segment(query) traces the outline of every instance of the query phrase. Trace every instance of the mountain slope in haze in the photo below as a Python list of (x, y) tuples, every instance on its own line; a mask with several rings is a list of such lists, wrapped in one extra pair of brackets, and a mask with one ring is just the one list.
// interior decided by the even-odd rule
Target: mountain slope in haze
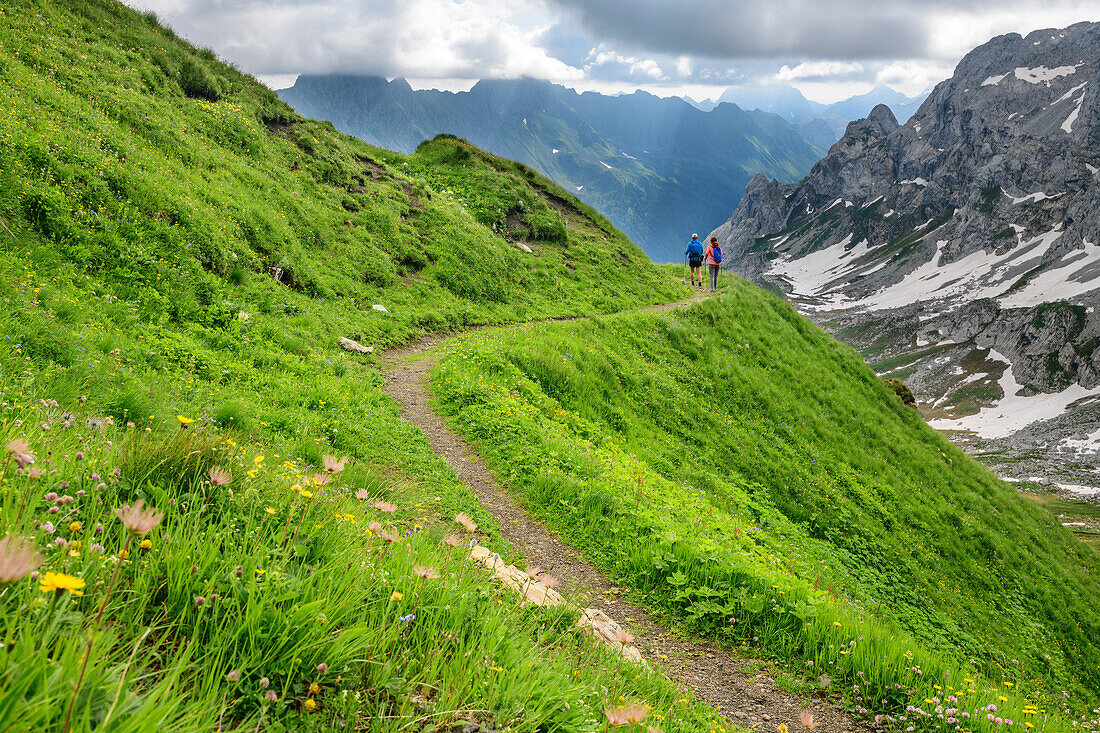
[(889, 106), (897, 119), (905, 122), (917, 109), (928, 94), (908, 97), (886, 86), (879, 86), (866, 93), (828, 104), (808, 100), (801, 92), (789, 85), (769, 85), (771, 86), (728, 87), (717, 101), (689, 102), (701, 109), (708, 110), (722, 102), (733, 103), (746, 110), (758, 110), (779, 115), (797, 128), (804, 138), (816, 146), (827, 149), (841, 138), (848, 122), (866, 117), (875, 106), (882, 104)]
[(729, 222), (714, 232), (728, 246), (734, 268), (784, 291), (801, 307), (857, 345), (883, 369), (908, 379), (937, 419), (934, 425), (1028, 451), (1005, 470), (1024, 478), (1044, 475), (1031, 459), (1041, 452), (1047, 475), (1070, 487), (1099, 485), (1091, 465), (1100, 446), (1100, 234), (1100, 83), (1095, 76), (1100, 59), (1100, 24), (1081, 23), (1065, 29), (996, 37), (965, 56), (950, 80), (940, 83), (908, 123), (899, 126), (887, 106), (876, 107), (867, 119), (851, 123), (844, 137), (801, 183), (787, 186), (760, 176), (752, 181)]
[(707, 114), (678, 99), (663, 99), (643, 92), (613, 97), (592, 93), (579, 94), (562, 86), (529, 79), (479, 82), (468, 92), (415, 91), (401, 78), (391, 82), (375, 77), (335, 76), (303, 76), (279, 95), (301, 113), (331, 121), (338, 129), (380, 146), (410, 153), (420, 141), (444, 132), (457, 135), (481, 147), (536, 168), (602, 212), (656, 260), (680, 261), (689, 234), (708, 230), (727, 216), (731, 191), (740, 191), (757, 171), (789, 182), (805, 174), (822, 153), (777, 116), (721, 105)]

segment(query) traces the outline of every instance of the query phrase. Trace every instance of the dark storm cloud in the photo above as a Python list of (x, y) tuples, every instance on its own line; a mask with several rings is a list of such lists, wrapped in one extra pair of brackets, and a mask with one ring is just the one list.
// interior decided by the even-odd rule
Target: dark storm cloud
[(702, 55), (730, 58), (794, 56), (804, 58), (877, 58), (926, 57), (930, 51), (926, 19), (938, 9), (971, 10), (985, 3), (930, 0), (899, 2), (872, 2), (868, 0), (774, 0), (770, 2), (755, 0), (690, 0), (678, 2), (650, 0), (548, 0), (577, 19), (591, 35), (655, 53)]

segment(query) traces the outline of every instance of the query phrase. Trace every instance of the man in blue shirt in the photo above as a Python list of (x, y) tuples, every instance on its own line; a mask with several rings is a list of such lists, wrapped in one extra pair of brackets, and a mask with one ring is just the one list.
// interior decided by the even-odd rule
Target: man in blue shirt
[(693, 234), (691, 240), (687, 246), (685, 253), (691, 272), (691, 282), (693, 286), (702, 288), (702, 266), (704, 254), (703, 245), (699, 242), (697, 234)]

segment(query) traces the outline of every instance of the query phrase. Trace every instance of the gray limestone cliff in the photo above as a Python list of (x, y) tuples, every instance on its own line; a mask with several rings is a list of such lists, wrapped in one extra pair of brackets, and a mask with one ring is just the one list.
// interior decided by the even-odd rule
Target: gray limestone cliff
[(867, 119), (850, 122), (843, 137), (801, 182), (784, 185), (758, 176), (751, 181), (730, 220), (716, 230), (733, 270), (786, 294), (797, 307), (858, 348), (879, 371), (907, 379), (936, 427), (968, 431), (972, 440), (1026, 440), (1068, 465), (1095, 463), (1100, 442), (1100, 189), (1100, 23), (1081, 23), (1065, 29), (999, 36), (968, 53), (949, 80), (940, 83), (908, 122), (900, 126), (886, 106), (876, 107)]

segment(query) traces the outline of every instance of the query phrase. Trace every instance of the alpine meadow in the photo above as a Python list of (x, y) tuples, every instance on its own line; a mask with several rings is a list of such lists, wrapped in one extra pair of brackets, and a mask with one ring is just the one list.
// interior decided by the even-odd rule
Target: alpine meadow
[[(684, 285), (680, 267), (656, 265), (605, 217), (529, 167), (491, 155), (450, 134), (422, 142), (410, 156), (378, 148), (299, 115), (256, 79), (181, 38), (155, 16), (110, 0), (15, 0), (0, 8), (0, 628), (0, 731), (546, 731), (733, 731), (751, 726), (658, 649), (634, 641), (623, 613), (601, 637), (590, 606), (612, 607), (562, 568), (539, 569), (538, 548), (513, 542), (515, 527), (391, 395), (424, 389), (425, 408), (480, 454), (492, 475), (523, 509), (673, 637), (704, 651), (721, 650), (777, 671), (802, 717), (764, 715), (769, 731), (819, 727), (809, 709), (826, 708), (856, 730), (997, 732), (1013, 726), (1053, 732), (1100, 729), (1100, 592), (1095, 551), (923, 422), (859, 357), (773, 295), (727, 273), (710, 298)], [(395, 361), (423, 368), (423, 383), (394, 384)]]

